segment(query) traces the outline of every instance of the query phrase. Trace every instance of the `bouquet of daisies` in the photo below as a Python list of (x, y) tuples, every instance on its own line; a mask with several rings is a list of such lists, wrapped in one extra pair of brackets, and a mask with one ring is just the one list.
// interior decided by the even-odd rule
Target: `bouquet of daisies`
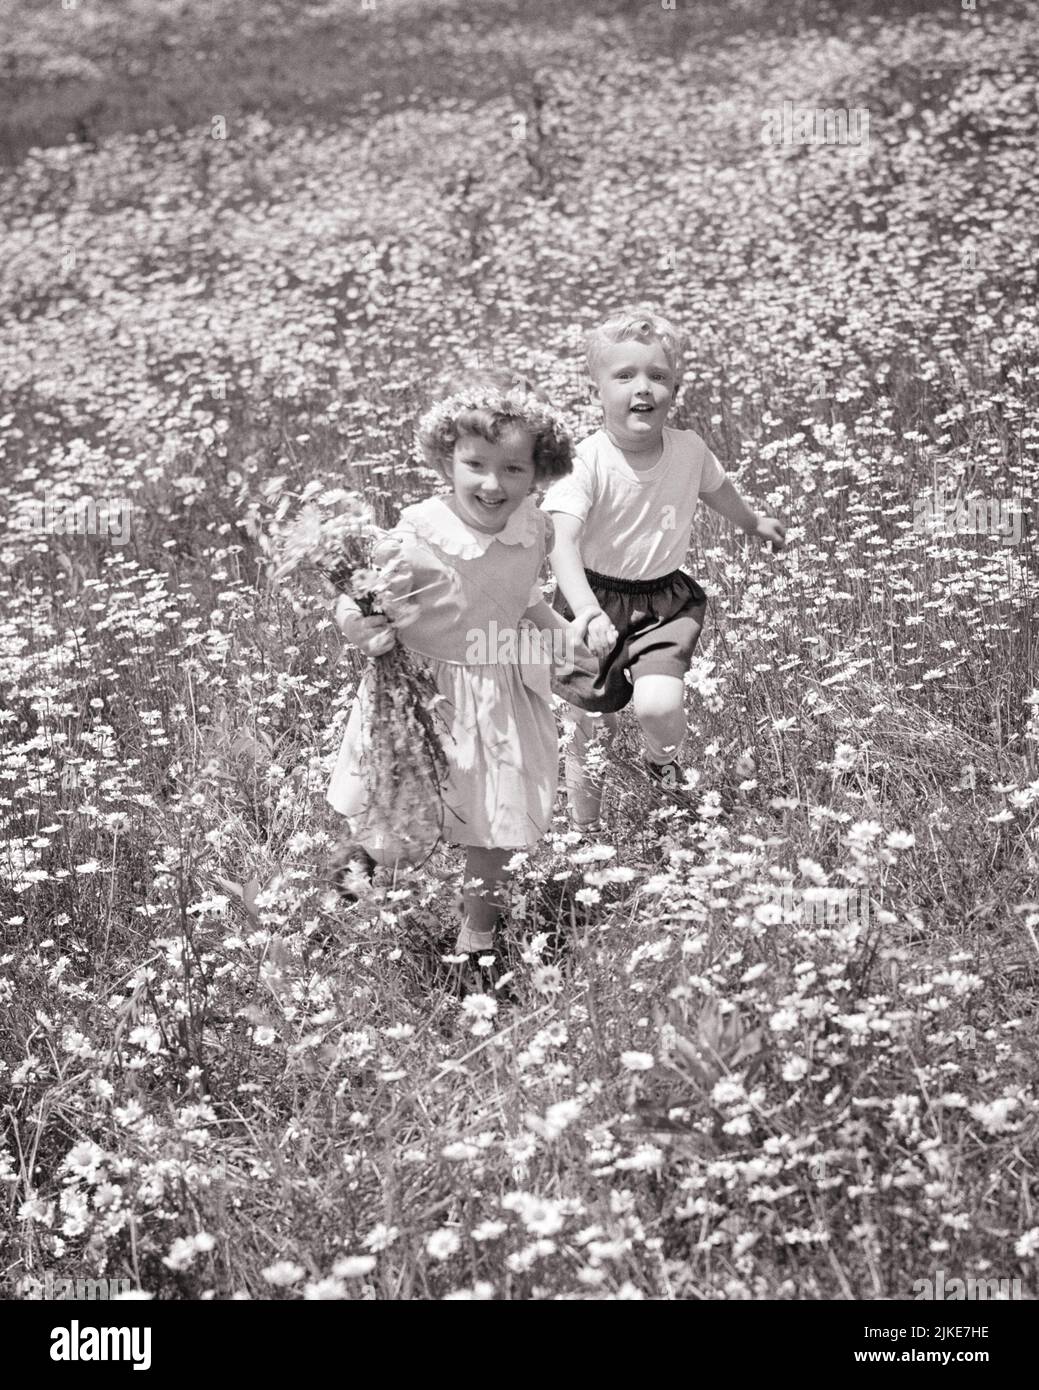
[[(361, 694), (365, 709), (363, 765), (367, 808), (353, 829), (358, 838), (380, 862), (416, 861), (435, 849), (443, 828), (442, 786), (447, 765), (434, 714), (440, 697), (431, 673), (398, 642), (387, 653), (370, 658)], [(283, 502), (267, 535), (260, 542), (269, 555), (275, 580), (308, 571), (320, 573), (337, 593), (349, 595), (364, 617), (383, 613), (395, 627), (404, 627), (419, 611), (412, 598), (400, 599), (391, 591), (392, 564), (378, 564), (374, 554), (387, 535), (374, 524), (370, 507), (358, 492), (311, 483), (301, 493), (298, 512), (290, 518)]]

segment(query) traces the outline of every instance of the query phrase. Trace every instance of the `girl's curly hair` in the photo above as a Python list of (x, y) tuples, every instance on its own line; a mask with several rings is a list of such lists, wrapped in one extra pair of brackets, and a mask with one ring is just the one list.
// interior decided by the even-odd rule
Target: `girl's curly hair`
[(417, 446), (422, 459), (447, 479), (456, 441), (464, 435), (476, 435), (496, 444), (509, 428), (518, 426), (532, 432), (535, 480), (540, 483), (559, 478), (571, 472), (573, 464), (573, 442), (565, 421), (552, 407), (545, 394), (524, 375), (505, 370), (491, 369), (446, 384), (446, 396), (422, 416), (417, 427)]

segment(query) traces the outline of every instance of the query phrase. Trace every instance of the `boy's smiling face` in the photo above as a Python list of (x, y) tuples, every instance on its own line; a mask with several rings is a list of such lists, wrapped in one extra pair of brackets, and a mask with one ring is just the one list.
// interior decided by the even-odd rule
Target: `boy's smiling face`
[(602, 405), (606, 432), (618, 447), (633, 452), (643, 452), (659, 446), (668, 412), (676, 394), (678, 382), (661, 343), (655, 339), (644, 341), (633, 339), (609, 345), (601, 354), (592, 388)]

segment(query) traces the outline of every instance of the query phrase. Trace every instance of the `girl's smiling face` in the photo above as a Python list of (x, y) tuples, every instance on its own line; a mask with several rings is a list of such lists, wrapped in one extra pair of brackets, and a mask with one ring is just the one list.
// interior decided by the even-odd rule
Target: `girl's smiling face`
[(491, 533), (501, 531), (511, 516), (533, 490), (535, 482), (534, 435), (518, 425), (504, 431), (496, 443), (474, 434), (461, 435), (455, 443), (449, 474), (453, 489), (452, 505), (458, 516), (476, 529)]

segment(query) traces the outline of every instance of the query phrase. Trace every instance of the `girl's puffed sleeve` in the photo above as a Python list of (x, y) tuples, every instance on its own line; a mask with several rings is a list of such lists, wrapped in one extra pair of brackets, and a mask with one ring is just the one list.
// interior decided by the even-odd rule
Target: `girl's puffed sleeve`
[(545, 512), (563, 512), (574, 516), (584, 523), (595, 501), (598, 489), (596, 474), (594, 444), (589, 440), (584, 440), (575, 448), (572, 472), (552, 481), (540, 505)]
[(382, 610), (396, 627), (404, 627), (417, 616), (418, 607), (410, 598), (415, 585), (412, 551), (416, 537), (412, 529), (405, 524), (399, 524), (387, 533), (372, 548), (372, 564), (377, 568)]
[(398, 525), (384, 532), (374, 546), (372, 552), (373, 565), (377, 568), (381, 568), (385, 565), (394, 562), (400, 555), (408, 537), (411, 533), (409, 528)]
[[(539, 534), (538, 546), (539, 554), (539, 573), (547, 581), (549, 574), (547, 566), (547, 558), (554, 547), (554, 525), (548, 513), (540, 509), (535, 513), (538, 518)], [(536, 580), (531, 589), (528, 601), (528, 608), (544, 600), (545, 596), (540, 581)]]

